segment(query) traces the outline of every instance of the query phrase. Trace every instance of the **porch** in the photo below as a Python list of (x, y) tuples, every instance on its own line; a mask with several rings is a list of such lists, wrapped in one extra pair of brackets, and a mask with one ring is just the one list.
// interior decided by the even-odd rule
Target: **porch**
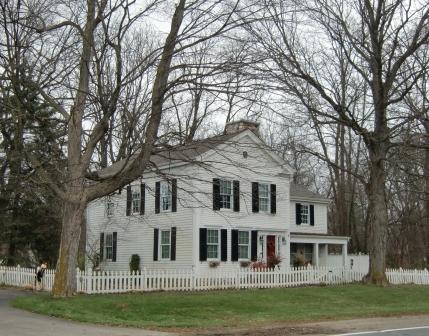
[(338, 236), (334, 236), (322, 234), (294, 233), (290, 233), (290, 266), (305, 266), (310, 265), (318, 267), (322, 267), (331, 266), (329, 260), (329, 247), (335, 247), (340, 251), (342, 260), (340, 265), (345, 268), (349, 268), (348, 261), (348, 254), (347, 247), (350, 237)]

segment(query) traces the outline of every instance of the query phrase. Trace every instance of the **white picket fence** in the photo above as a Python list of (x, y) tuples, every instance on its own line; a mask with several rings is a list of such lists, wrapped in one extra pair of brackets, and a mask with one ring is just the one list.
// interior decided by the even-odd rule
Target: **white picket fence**
[[(36, 279), (36, 272), (35, 268), (11, 267), (0, 266), (0, 285), (5, 285), (19, 287), (23, 287), (34, 288)], [(46, 270), (42, 281), (42, 288), (49, 291), (52, 289), (54, 281), (55, 274), (55, 270), (51, 269)]]
[(322, 284), (343, 284), (362, 280), (366, 273), (351, 270), (310, 267), (306, 268), (291, 268), (286, 270), (272, 269), (240, 269), (233, 271), (210, 270), (205, 272), (197, 273), (193, 271), (175, 270), (144, 270), (140, 273), (113, 271), (87, 273), (78, 271), (78, 290), (89, 294), (98, 293), (119, 293), (133, 291), (185, 291), (227, 289), (266, 288), (287, 287)]
[(412, 284), (425, 285), (429, 285), (429, 272), (427, 269), (421, 270), (404, 269), (401, 268), (397, 269), (386, 269), (386, 275), (388, 279), (391, 284)]
[[(77, 291), (90, 294), (107, 293), (121, 293), (135, 291), (192, 291), (228, 289), (265, 288), (288, 287), (325, 284), (329, 285), (350, 283), (362, 280), (366, 272), (341, 268), (319, 267), (300, 267), (302, 268), (272, 269), (261, 269), (241, 268), (234, 271), (224, 271), (217, 269), (210, 270), (203, 272), (197, 272), (190, 270), (142, 270), (141, 272), (113, 271), (86, 272), (78, 270), (76, 275), (77, 285)], [(6, 267), (0, 266), (0, 284), (12, 286), (32, 288), (35, 283), (35, 268)], [(421, 270), (387, 269), (386, 274), (390, 283), (395, 284), (412, 284), (429, 285), (429, 271)], [(47, 270), (43, 279), (43, 288), (48, 291), (52, 289), (55, 274), (55, 270)]]

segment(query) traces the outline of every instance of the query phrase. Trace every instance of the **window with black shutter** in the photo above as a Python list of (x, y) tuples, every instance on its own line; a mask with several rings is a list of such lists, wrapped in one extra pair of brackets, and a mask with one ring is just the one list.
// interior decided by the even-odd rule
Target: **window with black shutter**
[(153, 261), (157, 261), (158, 259), (158, 243), (159, 229), (155, 228), (154, 231), (153, 251)]
[(177, 212), (177, 179), (172, 179), (171, 183), (172, 201), (172, 212)]
[(100, 261), (103, 261), (104, 259), (104, 233), (102, 233), (104, 232), (100, 233), (100, 248), (99, 252), (100, 256)]
[(131, 200), (132, 196), (131, 185), (128, 185), (126, 189), (126, 216), (130, 216), (131, 214)]
[(235, 212), (239, 212), (240, 210), (240, 185), (239, 181), (235, 180), (233, 182), (233, 209)]
[(142, 183), (140, 185), (140, 214), (143, 215), (144, 215), (145, 211), (145, 185), (146, 184)]
[(270, 187), (270, 201), (271, 209), (270, 209), (272, 214), (275, 214), (276, 212), (276, 184), (271, 184)]
[(301, 225), (301, 205), (300, 203), (296, 203), (296, 225)]
[(171, 230), (171, 255), (170, 260), (175, 261), (176, 259), (176, 235), (177, 230), (176, 227), (172, 227)]
[(200, 228), (199, 231), (199, 247), (200, 257), (200, 261), (206, 261), (207, 259), (207, 229), (203, 228)]
[(255, 231), (251, 231), (251, 261), (257, 261), (257, 253), (258, 245), (257, 247), (258, 241), (258, 231), (254, 230)]
[(160, 213), (160, 188), (161, 186), (159, 181), (155, 183), (155, 213)]
[(252, 182), (252, 212), (257, 213), (259, 212), (259, 183), (257, 182)]
[(112, 262), (116, 262), (117, 256), (117, 232), (113, 232), (112, 237), (113, 242), (112, 251)]
[(238, 230), (231, 230), (231, 261), (238, 261)]
[(313, 226), (314, 226), (315, 222), (314, 224), (314, 205), (311, 204), (310, 207), (310, 225)]
[(227, 261), (227, 230), (225, 229), (221, 229), (221, 261)]

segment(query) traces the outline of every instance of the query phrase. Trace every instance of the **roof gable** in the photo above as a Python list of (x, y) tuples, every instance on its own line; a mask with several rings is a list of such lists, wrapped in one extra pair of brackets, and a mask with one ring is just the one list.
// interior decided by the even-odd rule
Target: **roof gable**
[[(194, 163), (201, 163), (207, 160), (213, 155), (218, 152), (224, 150), (230, 146), (240, 144), (257, 145), (267, 157), (275, 163), (282, 167), (285, 174), (293, 174), (293, 170), (281, 157), (276, 154), (257, 136), (251, 130), (245, 130), (232, 134), (228, 134), (211, 137), (206, 139), (193, 141), (188, 144), (159, 149), (151, 156), (150, 163), (155, 169), (162, 169)], [(129, 158), (119, 161), (110, 166), (99, 171), (98, 174), (101, 178), (106, 178), (115, 175), (125, 168), (138, 157), (136, 153)]]

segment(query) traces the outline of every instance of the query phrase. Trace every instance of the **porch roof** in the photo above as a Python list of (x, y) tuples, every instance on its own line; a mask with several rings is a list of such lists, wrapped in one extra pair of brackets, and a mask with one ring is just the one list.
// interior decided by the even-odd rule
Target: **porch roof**
[(325, 234), (303, 233), (295, 233), (291, 232), (290, 235), (290, 243), (308, 243), (331, 244), (335, 244), (340, 245), (347, 244), (351, 237), (343, 236), (337, 236)]

